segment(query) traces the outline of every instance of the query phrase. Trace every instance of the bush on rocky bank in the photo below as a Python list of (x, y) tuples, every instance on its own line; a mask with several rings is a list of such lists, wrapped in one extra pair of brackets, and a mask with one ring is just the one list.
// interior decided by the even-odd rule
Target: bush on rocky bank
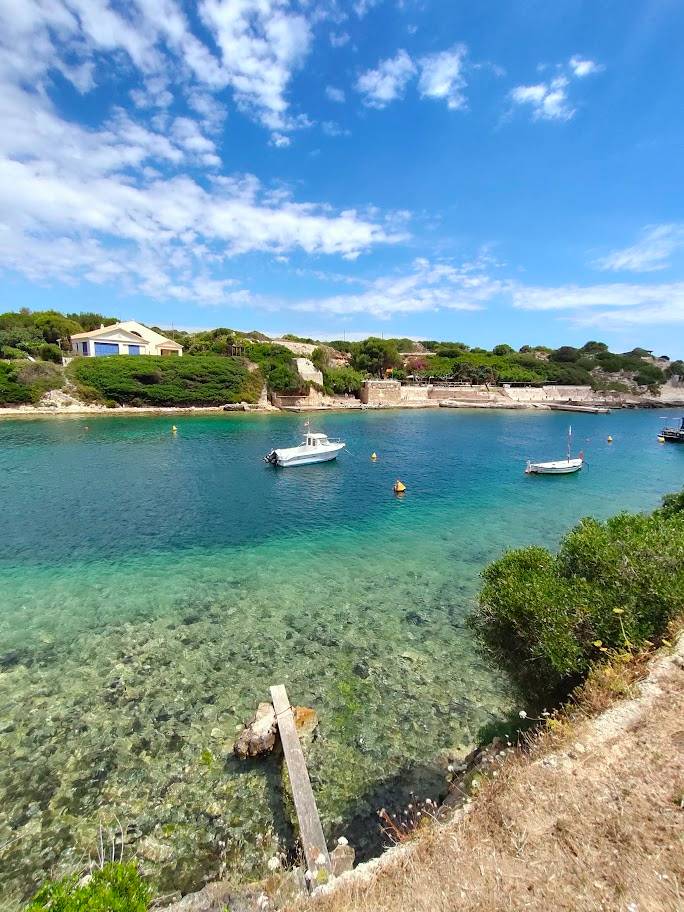
[(586, 517), (564, 538), (556, 555), (539, 546), (510, 551), (485, 569), (479, 605), (473, 620), (488, 646), (526, 690), (543, 698), (563, 696), (586, 676), (591, 666), (613, 651), (627, 652), (663, 635), (670, 620), (684, 613), (684, 492), (665, 498), (663, 507), (650, 515), (622, 513), (603, 522)]

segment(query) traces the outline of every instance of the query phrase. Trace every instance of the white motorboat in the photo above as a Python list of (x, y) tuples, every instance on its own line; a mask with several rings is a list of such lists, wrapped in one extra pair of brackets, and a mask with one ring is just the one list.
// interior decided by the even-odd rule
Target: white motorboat
[(528, 474), (549, 474), (549, 475), (574, 473), (582, 469), (584, 462), (584, 456), (582, 451), (576, 458), (571, 458), (571, 449), (572, 429), (571, 426), (568, 430), (567, 459), (545, 462), (534, 462), (528, 461), (525, 471)]
[(265, 461), (275, 466), (283, 467), (296, 466), (329, 461), (335, 459), (340, 451), (345, 448), (345, 443), (337, 439), (331, 438), (322, 433), (313, 433), (307, 430), (302, 443), (295, 447), (274, 449), (264, 457)]

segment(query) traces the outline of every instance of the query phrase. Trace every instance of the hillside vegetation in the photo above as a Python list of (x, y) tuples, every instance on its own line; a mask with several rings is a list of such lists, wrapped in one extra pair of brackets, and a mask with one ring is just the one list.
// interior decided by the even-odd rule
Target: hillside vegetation
[(190, 358), (163, 358), (152, 356), (123, 356), (74, 359), (67, 372), (83, 398), (92, 401), (101, 401), (113, 405), (144, 406), (216, 406), (243, 401), (253, 403), (258, 400), (263, 381), (258, 372), (249, 370), (245, 360), (231, 357), (201, 356)]
[(564, 537), (556, 555), (541, 546), (512, 550), (486, 568), (474, 624), (495, 657), (518, 680), (525, 693), (538, 695), (542, 701), (563, 696), (587, 675), (591, 667), (612, 653), (642, 648), (663, 634), (671, 620), (684, 616), (684, 492), (666, 497), (661, 508), (649, 515), (621, 513), (603, 522), (586, 517)]
[(0, 361), (0, 407), (36, 404), (47, 391), (60, 388), (64, 383), (64, 375), (61, 367), (53, 363), (22, 361), (6, 362)]
[[(364, 379), (390, 376), (395, 379), (444, 380), (487, 385), (499, 383), (589, 385), (598, 390), (635, 393), (648, 391), (655, 394), (667, 379), (684, 376), (684, 362), (655, 357), (640, 347), (624, 353), (610, 352), (604, 342), (590, 341), (581, 347), (563, 346), (558, 348), (524, 345), (517, 351), (505, 343), (494, 346), (492, 350), (468, 346), (461, 342), (416, 341), (406, 338), (368, 338), (357, 343), (340, 340), (327, 344), (289, 334), (282, 339), (317, 346), (310, 357), (323, 374), (323, 390), (330, 395), (357, 394)], [(244, 358), (256, 365), (270, 392), (285, 394), (305, 394), (312, 384), (298, 376), (292, 351), (256, 331), (244, 332), (224, 327), (191, 333), (152, 326), (185, 347), (183, 361), (211, 358)], [(61, 363), (63, 354), (71, 354), (71, 335), (116, 322), (115, 318), (95, 313), (22, 312), (0, 314), (0, 361), (36, 359)], [(1, 404), (33, 403), (36, 386), (26, 391), (23, 383), (7, 377), (0, 384)], [(133, 389), (128, 382), (106, 394), (97, 381), (91, 386), (114, 403), (137, 396), (141, 401), (150, 402), (150, 395), (140, 388)], [(189, 403), (180, 393), (170, 392), (172, 404)], [(207, 389), (213, 385), (216, 377), (206, 376)], [(183, 388), (190, 394), (191, 382)], [(211, 371), (210, 361), (201, 360)]]
[(31, 312), (27, 308), (17, 312), (8, 312), (0, 315), (0, 359), (26, 359), (29, 355), (38, 359), (61, 363), (62, 353), (71, 351), (71, 335), (97, 328), (102, 324), (107, 325), (117, 322), (117, 318), (104, 316), (96, 313), (72, 313), (64, 315), (56, 311), (45, 311)]

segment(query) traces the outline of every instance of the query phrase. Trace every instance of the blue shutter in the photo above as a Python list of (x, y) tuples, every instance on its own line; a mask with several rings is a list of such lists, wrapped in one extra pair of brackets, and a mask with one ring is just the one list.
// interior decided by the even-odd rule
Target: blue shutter
[(95, 356), (119, 355), (119, 347), (118, 343), (95, 342)]
[(131, 355), (140, 355), (140, 347), (139, 345), (135, 345), (129, 344), (128, 349), (128, 354)]

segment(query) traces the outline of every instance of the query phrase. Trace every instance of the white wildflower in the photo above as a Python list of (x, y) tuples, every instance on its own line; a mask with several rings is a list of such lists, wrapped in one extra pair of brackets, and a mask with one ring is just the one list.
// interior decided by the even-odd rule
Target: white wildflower
[(447, 768), (447, 769), (449, 773), (453, 773), (454, 772), (454, 768), (453, 764), (449, 764)]
[(268, 861), (267, 866), (270, 871), (274, 872), (279, 869), (281, 864), (280, 859), (276, 856), (272, 856)]
[(315, 861), (317, 865), (321, 866), (326, 864), (326, 858), (325, 854), (321, 852), (322, 853), (319, 853)]
[(343, 836), (342, 836), (337, 839), (337, 844), (341, 846), (347, 846), (348, 844), (348, 839)]
[(526, 719), (527, 717), (527, 712), (524, 710), (520, 710), (519, 713), (519, 717), (522, 719)]
[(307, 870), (304, 876), (306, 881), (309, 882), (313, 880), (313, 873), (309, 870)]

